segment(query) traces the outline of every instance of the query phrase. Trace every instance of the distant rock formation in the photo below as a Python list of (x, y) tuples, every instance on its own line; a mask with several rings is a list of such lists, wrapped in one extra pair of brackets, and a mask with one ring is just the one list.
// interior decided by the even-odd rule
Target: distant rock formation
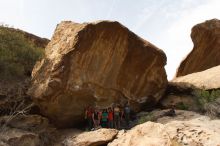
[(212, 19), (200, 24), (198, 24), (192, 28), (192, 30), (191, 37), (194, 44), (194, 48), (193, 49), (187, 57), (183, 60), (178, 69), (176, 75), (177, 77), (182, 76), (196, 72), (202, 71), (218, 65), (220, 65), (220, 20), (214, 19)]
[(102, 21), (91, 23), (87, 23), (79, 24), (68, 21), (64, 21), (58, 25), (52, 38), (46, 49), (46, 54), (45, 58), (36, 64), (32, 73), (33, 83), (28, 92), (41, 109), (42, 113), (50, 118), (57, 126), (64, 127), (75, 125), (83, 120), (84, 108), (90, 105), (105, 108), (109, 106), (113, 103), (118, 103), (123, 104), (129, 100), (133, 108), (140, 108), (148, 102), (150, 106), (155, 104), (161, 97), (167, 85), (167, 77), (164, 67), (166, 64), (166, 56), (163, 51), (159, 49), (150, 43), (140, 38), (118, 22)]

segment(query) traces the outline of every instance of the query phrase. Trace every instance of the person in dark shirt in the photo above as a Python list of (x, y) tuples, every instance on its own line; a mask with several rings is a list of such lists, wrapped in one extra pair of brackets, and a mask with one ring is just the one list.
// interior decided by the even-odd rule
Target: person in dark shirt
[(98, 128), (100, 125), (100, 114), (98, 110), (99, 109), (95, 109), (95, 111), (92, 116), (93, 121), (94, 125), (94, 128)]
[(123, 112), (125, 119), (126, 127), (128, 130), (129, 126), (130, 118), (130, 113), (131, 109), (130, 108), (129, 103), (127, 103), (124, 108), (124, 112)]
[(92, 121), (93, 110), (91, 106), (88, 106), (85, 111), (85, 118), (87, 121), (87, 125), (89, 130), (91, 130), (93, 127), (93, 119)]

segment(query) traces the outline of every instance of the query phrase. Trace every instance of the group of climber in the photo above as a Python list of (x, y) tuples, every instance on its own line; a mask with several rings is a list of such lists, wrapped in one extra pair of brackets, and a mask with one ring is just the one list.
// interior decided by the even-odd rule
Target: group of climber
[(90, 130), (94, 130), (102, 127), (103, 128), (110, 128), (121, 129), (121, 123), (124, 119), (126, 128), (129, 128), (130, 116), (130, 107), (128, 103), (123, 107), (118, 104), (115, 105), (106, 109), (103, 109), (95, 108), (91, 106), (87, 107), (85, 111), (85, 118), (87, 121), (89, 131)]

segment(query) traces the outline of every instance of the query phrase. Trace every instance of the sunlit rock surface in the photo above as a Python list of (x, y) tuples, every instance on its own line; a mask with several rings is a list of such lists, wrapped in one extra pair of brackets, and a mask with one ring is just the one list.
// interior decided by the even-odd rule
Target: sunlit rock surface
[(155, 104), (161, 97), (167, 84), (167, 79), (164, 67), (166, 64), (166, 57), (163, 51), (159, 49), (150, 43), (140, 38), (118, 22), (102, 21), (91, 23), (87, 23), (79, 24), (68, 21), (64, 21), (59, 24), (56, 29), (51, 41), (46, 48), (46, 54), (45, 58), (36, 64), (32, 74), (33, 83), (29, 93), (40, 107), (42, 113), (50, 118), (57, 126), (64, 127), (75, 125), (79, 123), (83, 118), (84, 110), (87, 105), (94, 105), (102, 108), (110, 106), (113, 103), (119, 103), (123, 104), (128, 100), (130, 100), (131, 105), (135, 110), (139, 110), (146, 103), (151, 106)]

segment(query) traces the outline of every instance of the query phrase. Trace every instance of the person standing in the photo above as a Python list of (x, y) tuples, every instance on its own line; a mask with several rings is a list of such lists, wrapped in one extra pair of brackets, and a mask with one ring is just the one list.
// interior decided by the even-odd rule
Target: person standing
[(100, 115), (98, 109), (96, 108), (92, 116), (93, 121), (94, 125), (94, 128), (98, 128), (100, 124)]
[(107, 128), (108, 118), (108, 114), (107, 109), (105, 109), (103, 110), (101, 116), (102, 114), (101, 119), (101, 124), (102, 128)]
[(113, 128), (113, 112), (112, 108), (108, 108), (108, 128)]
[(114, 125), (116, 129), (120, 129), (120, 119), (121, 121), (120, 114), (120, 109), (118, 103), (114, 108)]
[(92, 120), (93, 111), (92, 107), (88, 106), (85, 111), (85, 118), (87, 121), (88, 130), (91, 130), (93, 127), (93, 118)]
[(128, 130), (129, 126), (130, 118), (130, 113), (131, 109), (130, 108), (129, 103), (127, 103), (124, 108), (124, 115), (126, 127)]

